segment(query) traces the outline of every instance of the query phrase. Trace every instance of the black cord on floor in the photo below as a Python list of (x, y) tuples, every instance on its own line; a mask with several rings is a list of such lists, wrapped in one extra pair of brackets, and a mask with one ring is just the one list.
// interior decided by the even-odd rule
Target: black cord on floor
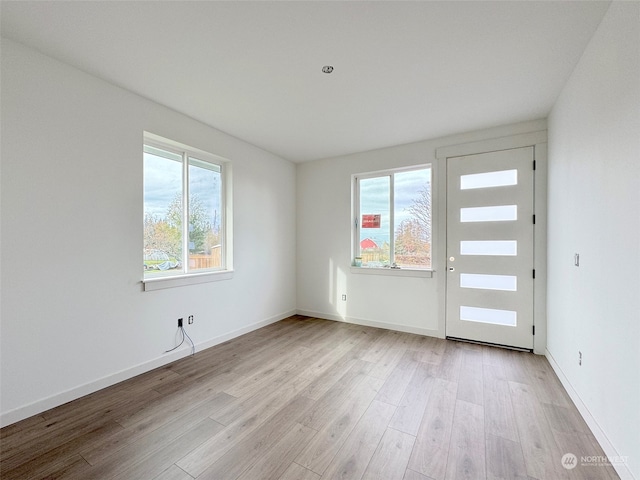
[(173, 348), (166, 351), (164, 353), (168, 353), (177, 349), (178, 348), (185, 342), (185, 338), (189, 338), (188, 339), (191, 344), (191, 356), (195, 356), (195, 345), (193, 341), (190, 336), (186, 333), (186, 331), (183, 326), (178, 326), (179, 330), (182, 336), (180, 343)]

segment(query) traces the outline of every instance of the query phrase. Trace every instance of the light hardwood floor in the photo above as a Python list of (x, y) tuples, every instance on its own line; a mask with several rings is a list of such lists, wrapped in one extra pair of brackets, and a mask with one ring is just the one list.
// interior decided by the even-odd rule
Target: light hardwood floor
[[(65, 479), (188, 480), (193, 478), (223, 480), (261, 480), (378, 479), (382, 480), (497, 479), (618, 479), (612, 466), (580, 465), (580, 456), (605, 455), (559, 382), (545, 358), (529, 354), (335, 322), (295, 316), (2, 429), (1, 434), (1, 479)], [(566, 452), (576, 454), (578, 466), (570, 470), (563, 467), (560, 459)]]

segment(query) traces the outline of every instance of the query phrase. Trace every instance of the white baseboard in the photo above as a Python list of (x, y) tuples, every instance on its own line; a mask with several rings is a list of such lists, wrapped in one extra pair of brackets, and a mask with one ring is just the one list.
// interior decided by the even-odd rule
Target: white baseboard
[[(196, 350), (203, 350), (214, 346), (240, 336), (250, 332), (287, 318), (296, 314), (296, 310), (292, 310), (280, 314), (242, 328), (217, 337), (197, 345)], [(187, 346), (186, 356), (190, 353), (190, 352)]]
[[(71, 401), (144, 373), (190, 355), (192, 349), (188, 346), (137, 365), (68, 390), (0, 414), (0, 427), (6, 426)], [(201, 351), (286, 318), (297, 313), (294, 309), (233, 331), (224, 334), (196, 345), (196, 351)]]
[(351, 317), (344, 318), (338, 315), (330, 314), (319, 312), (304, 310), (297, 310), (297, 314), (311, 317), (324, 319), (372, 327), (422, 335), (443, 338), (436, 329), (428, 329), (412, 326), (397, 324), (386, 323)]
[[(616, 457), (620, 458), (620, 455), (613, 446), (606, 435), (588, 409), (550, 352), (545, 349), (545, 356), (573, 402), (603, 450), (606, 456), (611, 458)], [(612, 465), (622, 480), (637, 480), (626, 464), (617, 462)]]

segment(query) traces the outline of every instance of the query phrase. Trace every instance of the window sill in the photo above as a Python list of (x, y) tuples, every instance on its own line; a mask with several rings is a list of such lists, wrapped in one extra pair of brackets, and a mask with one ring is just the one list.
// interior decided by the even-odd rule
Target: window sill
[(225, 271), (220, 271), (183, 275), (145, 279), (142, 282), (144, 287), (144, 291), (151, 291), (163, 289), (212, 282), (232, 279), (234, 270), (223, 270)]
[(433, 274), (433, 270), (402, 269), (383, 268), (375, 267), (359, 267), (351, 266), (351, 273), (354, 274), (381, 275), (408, 277), (413, 277), (432, 278)]

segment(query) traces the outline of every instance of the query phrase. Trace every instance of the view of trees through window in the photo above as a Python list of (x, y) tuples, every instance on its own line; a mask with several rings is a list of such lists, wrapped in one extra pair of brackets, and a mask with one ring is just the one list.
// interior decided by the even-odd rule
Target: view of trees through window
[(431, 268), (431, 237), (432, 233), (431, 214), (431, 169), (427, 167), (411, 170), (397, 171), (359, 179), (358, 183), (360, 204), (359, 209), (360, 216), (359, 221), (359, 253), (364, 267), (375, 267), (396, 266), (402, 268), (427, 269)]
[[(201, 270), (222, 268), (222, 214), (221, 169), (218, 165), (157, 148), (145, 145), (144, 154), (144, 263), (145, 277), (154, 276), (164, 273), (186, 273)], [(188, 191), (188, 221), (185, 229), (185, 191)], [(183, 251), (188, 251), (188, 260), (185, 264)], [(184, 169), (184, 161), (188, 162), (188, 168)]]

